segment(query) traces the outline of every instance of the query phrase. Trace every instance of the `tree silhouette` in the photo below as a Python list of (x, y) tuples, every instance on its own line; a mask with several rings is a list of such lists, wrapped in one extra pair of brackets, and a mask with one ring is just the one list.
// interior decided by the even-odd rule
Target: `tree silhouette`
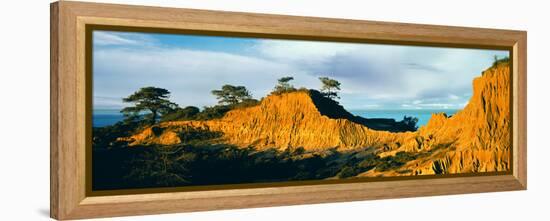
[(295, 89), (289, 82), (295, 78), (288, 76), (287, 77), (283, 77), (279, 79), (278, 80), (278, 84), (275, 86), (274, 91), (274, 92), (279, 94), (282, 93), (292, 91), (296, 90)]
[(223, 104), (232, 105), (237, 104), (245, 100), (251, 99), (251, 93), (243, 86), (223, 85), (221, 89), (222, 90), (212, 90), (211, 93), (216, 96), (217, 99), (219, 104)]
[(322, 86), (321, 91), (324, 96), (331, 99), (337, 98), (339, 99), (340, 98), (336, 92), (340, 90), (340, 86), (341, 84), (337, 80), (331, 79), (327, 77), (319, 77), (319, 79), (322, 83)]
[(129, 103), (133, 103), (134, 106), (124, 108), (120, 111), (128, 118), (135, 117), (144, 111), (149, 111), (152, 113), (149, 116), (152, 124), (156, 123), (157, 118), (160, 114), (164, 114), (169, 112), (176, 108), (177, 108), (177, 104), (173, 103), (168, 100), (170, 92), (166, 89), (153, 87), (144, 87), (135, 92), (131, 95), (125, 98), (123, 98), (123, 102)]

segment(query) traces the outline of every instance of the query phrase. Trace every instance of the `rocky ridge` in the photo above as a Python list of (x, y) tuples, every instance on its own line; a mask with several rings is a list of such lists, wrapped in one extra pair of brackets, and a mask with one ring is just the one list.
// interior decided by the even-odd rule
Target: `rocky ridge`
[(357, 176), (392, 176), (476, 172), (506, 171), (510, 169), (511, 138), (509, 65), (504, 63), (488, 69), (473, 81), (473, 96), (464, 109), (451, 116), (440, 113), (434, 114), (428, 123), (415, 132), (391, 132), (372, 129), (345, 114), (340, 117), (323, 114), (315, 97), (308, 90), (268, 96), (256, 106), (228, 111), (223, 118), (206, 121), (179, 121), (159, 123), (123, 140), (128, 141), (130, 146), (155, 144), (170, 145), (185, 142), (181, 134), (191, 130), (212, 131), (221, 134), (213, 141), (243, 147), (288, 149), (302, 147), (307, 150), (321, 150), (329, 148), (335, 148), (341, 151), (349, 151), (359, 148), (374, 147), (380, 157), (394, 156), (397, 152), (413, 153), (417, 157), (397, 169), (385, 171), (370, 170)]

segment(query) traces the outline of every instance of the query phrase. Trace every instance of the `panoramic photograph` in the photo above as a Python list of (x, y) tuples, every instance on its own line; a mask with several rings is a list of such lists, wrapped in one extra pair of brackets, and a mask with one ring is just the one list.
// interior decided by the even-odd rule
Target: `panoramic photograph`
[(385, 177), (415, 178), (428, 175), (481, 175), (510, 171), (512, 161), (509, 50), (499, 50), (360, 43), (232, 37), (95, 30), (92, 35), (92, 126), (91, 153), (92, 191), (151, 188), (273, 183), (296, 181), (355, 180)]

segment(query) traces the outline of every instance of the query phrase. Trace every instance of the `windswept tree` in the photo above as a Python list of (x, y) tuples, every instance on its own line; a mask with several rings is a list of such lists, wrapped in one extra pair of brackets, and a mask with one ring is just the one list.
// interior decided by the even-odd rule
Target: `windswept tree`
[(251, 93), (243, 86), (223, 85), (221, 89), (222, 90), (212, 90), (211, 93), (216, 96), (217, 99), (219, 104), (234, 105), (247, 100), (252, 99)]
[(131, 95), (125, 98), (123, 98), (123, 102), (132, 103), (134, 106), (127, 107), (121, 110), (124, 115), (129, 118), (138, 116), (145, 111), (149, 111), (151, 113), (145, 116), (149, 117), (151, 124), (156, 123), (158, 116), (169, 112), (173, 110), (178, 107), (177, 104), (173, 103), (168, 100), (170, 92), (166, 89), (153, 87), (144, 87), (135, 92)]
[(340, 86), (341, 84), (337, 80), (331, 79), (327, 77), (320, 77), (319, 79), (322, 83), (321, 91), (324, 96), (331, 99), (338, 98), (339, 98), (338, 94), (336, 92), (340, 90)]
[(277, 94), (279, 94), (287, 92), (294, 91), (295, 89), (289, 82), (293, 80), (294, 80), (294, 78), (289, 76), (285, 77), (283, 77), (279, 79), (278, 80), (278, 84), (275, 86), (274, 91)]

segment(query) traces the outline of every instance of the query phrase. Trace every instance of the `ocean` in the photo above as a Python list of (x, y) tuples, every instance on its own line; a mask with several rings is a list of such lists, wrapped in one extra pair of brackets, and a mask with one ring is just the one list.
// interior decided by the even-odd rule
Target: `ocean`
[(123, 120), (124, 118), (123, 114), (119, 112), (121, 111), (119, 110), (107, 109), (94, 109), (92, 112), (92, 126), (95, 127), (102, 127), (112, 125), (119, 121)]
[(419, 127), (427, 124), (431, 117), (432, 113), (445, 113), (449, 116), (453, 115), (459, 110), (455, 109), (416, 109), (410, 110), (394, 109), (389, 110), (354, 110), (348, 111), (356, 116), (360, 116), (366, 118), (389, 118), (394, 119), (397, 121), (401, 121), (406, 116), (410, 116), (418, 118), (417, 126)]
[[(397, 121), (403, 120), (404, 116), (411, 116), (415, 117), (419, 119), (417, 125), (420, 126), (427, 124), (430, 118), (432, 113), (439, 113), (443, 112), (450, 116), (455, 114), (459, 110), (453, 109), (423, 109), (409, 110), (393, 109), (391, 110), (351, 110), (350, 112), (355, 115), (367, 118), (391, 118)], [(119, 121), (123, 120), (123, 115), (118, 110), (97, 109), (93, 111), (92, 117), (93, 127), (100, 127), (112, 125)]]

